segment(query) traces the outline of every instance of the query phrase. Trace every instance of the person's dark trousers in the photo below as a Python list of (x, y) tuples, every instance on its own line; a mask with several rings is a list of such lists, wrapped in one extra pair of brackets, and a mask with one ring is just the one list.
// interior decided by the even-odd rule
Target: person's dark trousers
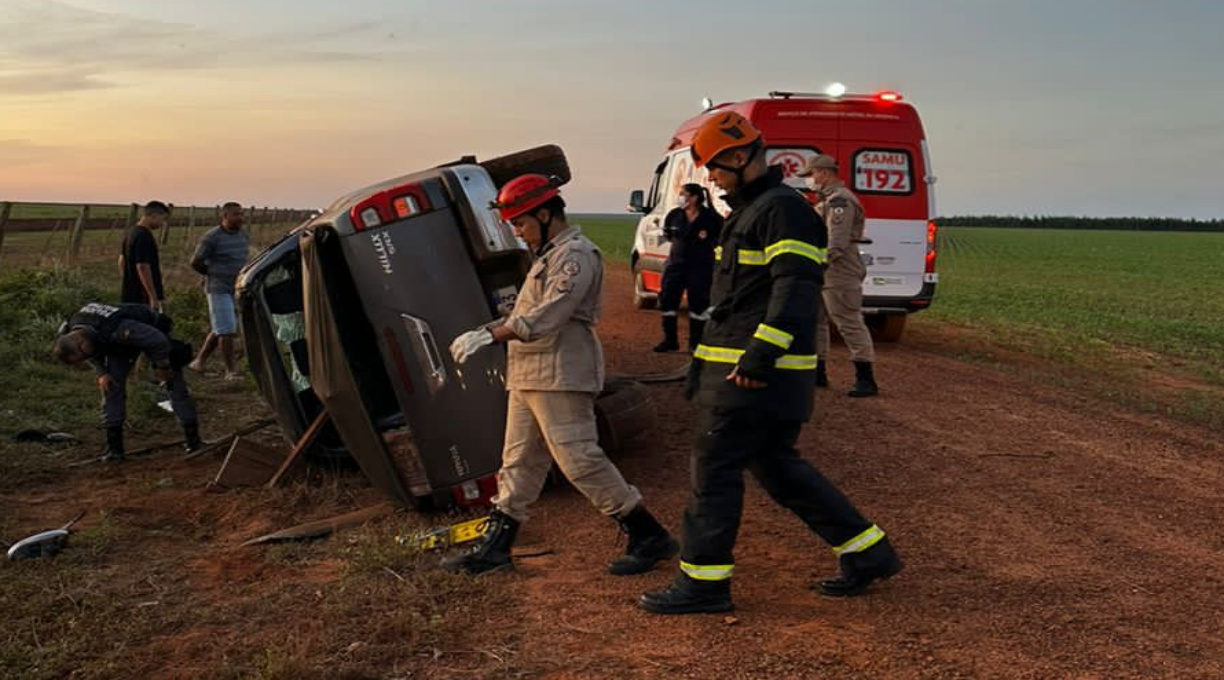
[(733, 551), (742, 513), (744, 488), (743, 471), (748, 468), (774, 501), (793, 512), (830, 546), (843, 546), (874, 528), (841, 492), (813, 466), (801, 458), (794, 447), (804, 423), (777, 419), (764, 409), (733, 410), (703, 409), (699, 442), (692, 459), (692, 489), (684, 520), (682, 568), (699, 570), (703, 567), (726, 567), (727, 576), (733, 563)]
[[(106, 427), (122, 427), (126, 417), (127, 381), (136, 359), (112, 356), (107, 359), (106, 367), (107, 373), (112, 378), (112, 387), (105, 397), (103, 404), (103, 422)], [(198, 419), (197, 409), (188, 389), (181, 370), (175, 368), (171, 379), (166, 386), (172, 409), (181, 424), (196, 423)]]

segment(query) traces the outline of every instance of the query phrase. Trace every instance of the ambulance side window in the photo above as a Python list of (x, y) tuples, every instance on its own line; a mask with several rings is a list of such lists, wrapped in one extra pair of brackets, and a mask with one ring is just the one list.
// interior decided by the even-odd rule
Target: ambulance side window
[(662, 178), (669, 159), (664, 159), (656, 168), (650, 189), (647, 195), (647, 201), (643, 211), (647, 214), (653, 212), (655, 207), (661, 204), (661, 191), (664, 185)]
[(672, 153), (665, 162), (666, 168), (660, 177), (660, 201), (657, 205), (662, 206), (664, 214), (677, 206), (680, 191), (684, 184), (691, 182), (694, 168), (688, 150), (684, 149)]

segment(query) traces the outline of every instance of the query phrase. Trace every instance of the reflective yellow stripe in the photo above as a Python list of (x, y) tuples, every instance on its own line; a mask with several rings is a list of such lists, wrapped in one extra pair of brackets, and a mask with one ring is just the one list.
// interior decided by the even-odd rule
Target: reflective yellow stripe
[(697, 349), (693, 354), (694, 358), (716, 363), (728, 363), (732, 364), (737, 363), (740, 357), (744, 354), (744, 350), (712, 347), (704, 345), (699, 345)]
[(775, 364), (777, 368), (787, 370), (813, 370), (817, 369), (818, 359), (817, 355), (785, 355), (779, 358)]
[(784, 254), (791, 254), (805, 257), (823, 265), (827, 262), (827, 250), (802, 241), (788, 239), (772, 244), (764, 250), (738, 250), (738, 263), (745, 265), (767, 265), (777, 257)]
[(718, 581), (730, 579), (734, 569), (734, 565), (709, 565), (701, 566), (681, 561), (680, 565), (681, 571), (691, 578), (704, 581)]
[(772, 327), (765, 324), (760, 324), (754, 336), (754, 338), (764, 341), (784, 349), (789, 349), (794, 339), (793, 335)]
[(716, 261), (721, 261), (722, 258), (723, 248), (722, 246), (717, 246), (714, 252)]
[(862, 552), (873, 546), (886, 536), (885, 534), (878, 526), (874, 525), (868, 529), (840, 546), (833, 548), (833, 552), (839, 556), (847, 554)]
[[(694, 358), (714, 363), (736, 364), (744, 354), (746, 350), (699, 345), (693, 354)], [(817, 355), (784, 355), (776, 360), (775, 365), (778, 369), (791, 370), (815, 370), (817, 363)]]
[(777, 242), (767, 247), (765, 251), (767, 261), (771, 261), (782, 254), (792, 254), (808, 258), (819, 264), (825, 264), (827, 260), (827, 250), (803, 241), (787, 239)]
[(756, 250), (738, 250), (738, 263), (745, 265), (763, 265), (767, 264), (766, 255), (766, 251)]

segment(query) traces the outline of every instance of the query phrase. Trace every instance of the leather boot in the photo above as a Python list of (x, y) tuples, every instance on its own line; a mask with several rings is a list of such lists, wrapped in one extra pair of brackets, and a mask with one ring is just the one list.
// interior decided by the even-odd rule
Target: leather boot
[(185, 451), (189, 453), (194, 452), (203, 447), (203, 442), (199, 435), (198, 422), (183, 423), (183, 428), (185, 436), (185, 442), (184, 447)]
[(660, 561), (670, 559), (679, 551), (679, 544), (645, 507), (640, 504), (622, 518), (615, 518), (621, 528), (628, 536), (628, 544), (624, 555), (616, 559), (609, 565), (608, 572), (613, 575), (635, 575), (648, 572)]
[(110, 426), (106, 428), (106, 448), (101, 460), (108, 463), (121, 463), (125, 461), (123, 430), (123, 425), (117, 426)]
[(819, 357), (816, 370), (816, 386), (820, 388), (826, 388), (829, 386), (829, 382), (827, 372), (827, 363), (825, 359)]
[(678, 333), (678, 318), (674, 315), (662, 317), (662, 323), (664, 334), (664, 339), (652, 349), (657, 353), (673, 352), (679, 350)]
[(689, 325), (689, 339), (688, 344), (690, 352), (695, 352), (702, 339), (706, 322), (705, 320), (692, 318), (690, 316)]
[(851, 597), (863, 594), (871, 584), (877, 580), (887, 579), (901, 572), (904, 565), (886, 537), (866, 551), (842, 556), (839, 561), (841, 573), (838, 577), (824, 580), (818, 585), (821, 594), (832, 597)]
[(484, 537), (468, 552), (462, 555), (444, 560), (441, 565), (448, 571), (476, 575), (496, 571), (513, 569), (511, 550), (520, 526), (519, 521), (495, 509), (488, 517)]
[(873, 364), (870, 362), (856, 361), (854, 363), (856, 378), (855, 384), (850, 392), (848, 392), (848, 396), (858, 398), (876, 396), (878, 393), (878, 387), (874, 379), (873, 372)]
[(734, 610), (730, 592), (730, 579), (715, 581), (699, 581), (680, 573), (666, 589), (647, 593), (640, 597), (638, 606), (653, 613), (668, 615), (727, 612)]

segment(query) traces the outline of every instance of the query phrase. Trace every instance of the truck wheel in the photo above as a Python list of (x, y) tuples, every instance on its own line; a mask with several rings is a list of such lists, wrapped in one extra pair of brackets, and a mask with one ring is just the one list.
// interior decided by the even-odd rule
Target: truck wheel
[(874, 339), (880, 342), (896, 342), (900, 340), (903, 334), (908, 316), (904, 315), (875, 315), (869, 319), (868, 326)]
[(636, 261), (633, 266), (634, 288), (634, 305), (636, 309), (647, 310), (656, 308), (658, 303), (657, 297), (648, 293), (646, 289), (641, 271)]
[(600, 447), (611, 454), (625, 451), (632, 440), (653, 427), (655, 420), (655, 416), (648, 389), (642, 384), (631, 380), (614, 378), (608, 380), (603, 391), (596, 400), (594, 409), (597, 421)]
[(496, 186), (500, 187), (517, 176), (528, 173), (535, 173), (558, 176), (564, 184), (571, 180), (571, 172), (563, 150), (558, 145), (545, 145), (484, 161), (479, 164), (490, 176)]

